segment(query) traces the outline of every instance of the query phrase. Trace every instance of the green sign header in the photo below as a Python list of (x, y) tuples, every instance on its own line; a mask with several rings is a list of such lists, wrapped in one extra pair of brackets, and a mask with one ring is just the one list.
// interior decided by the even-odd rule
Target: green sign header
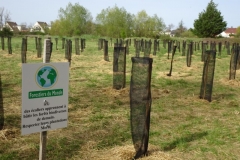
[(30, 91), (28, 94), (28, 98), (31, 99), (40, 98), (49, 97), (58, 96), (62, 96), (63, 94), (63, 89), (55, 89), (53, 90), (48, 90), (34, 91)]

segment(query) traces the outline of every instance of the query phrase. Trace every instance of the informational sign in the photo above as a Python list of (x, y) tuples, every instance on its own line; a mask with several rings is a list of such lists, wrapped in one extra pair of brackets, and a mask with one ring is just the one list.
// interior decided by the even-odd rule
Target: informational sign
[(46, 63), (26, 64), (22, 64), (22, 110), (21, 131), (22, 135), (50, 130), (67, 127), (68, 115), (68, 97), (69, 75), (69, 62), (60, 62), (58, 63)]

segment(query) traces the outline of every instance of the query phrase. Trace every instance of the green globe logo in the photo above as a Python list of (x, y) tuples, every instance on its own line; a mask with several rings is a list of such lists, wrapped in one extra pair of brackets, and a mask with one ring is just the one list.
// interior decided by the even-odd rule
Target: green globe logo
[(55, 69), (51, 66), (44, 66), (42, 67), (38, 70), (38, 71), (36, 75), (36, 81), (40, 87), (44, 88), (48, 88), (54, 85), (57, 79), (57, 73)]

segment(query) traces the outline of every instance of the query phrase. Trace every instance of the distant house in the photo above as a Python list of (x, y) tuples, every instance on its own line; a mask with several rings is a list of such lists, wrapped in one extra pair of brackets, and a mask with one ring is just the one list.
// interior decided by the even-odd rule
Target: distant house
[(171, 30), (164, 30), (166, 31), (161, 31), (160, 34), (163, 35), (171, 35)]
[(6, 27), (10, 29), (10, 31), (15, 32), (19, 32), (18, 26), (16, 22), (7, 21), (4, 27)]
[(177, 30), (172, 30), (170, 34), (170, 37), (175, 37), (175, 36), (177, 32)]
[(36, 32), (36, 31), (40, 32), (45, 33), (48, 28), (49, 30), (49, 25), (45, 22), (43, 22), (37, 21), (32, 27), (30, 31), (32, 32)]
[(20, 32), (28, 32), (29, 30), (26, 25), (18, 25), (18, 28)]
[(225, 37), (228, 38), (232, 36), (230, 35), (235, 35), (237, 31), (237, 28), (230, 27), (232, 28), (227, 28), (226, 30), (219, 34), (219, 36)]

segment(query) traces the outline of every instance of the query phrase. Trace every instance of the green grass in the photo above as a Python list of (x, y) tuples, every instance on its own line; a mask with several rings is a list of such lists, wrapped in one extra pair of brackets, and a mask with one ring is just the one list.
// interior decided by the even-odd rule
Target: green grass
[[(157, 156), (161, 158), (163, 154), (170, 155), (172, 159), (240, 159), (240, 129), (239, 125), (240, 117), (240, 110), (239, 106), (240, 102), (239, 92), (240, 86), (239, 81), (238, 70), (235, 80), (228, 81), (229, 74), (230, 56), (226, 54), (226, 50), (222, 51), (222, 55), (216, 57), (216, 62), (214, 78), (214, 83), (212, 95), (212, 103), (199, 98), (203, 67), (203, 62), (201, 62), (201, 51), (194, 52), (192, 59), (191, 67), (186, 67), (186, 57), (181, 55), (177, 50), (174, 57), (172, 75), (171, 77), (166, 76), (169, 72), (171, 59), (167, 59), (167, 48), (164, 49), (161, 40), (160, 49), (156, 56), (150, 55), (153, 59), (153, 65), (151, 82), (152, 100), (149, 145), (149, 159)], [(132, 63), (131, 62), (131, 57), (135, 56), (135, 50), (133, 46), (133, 39), (130, 48), (130, 53), (127, 57), (126, 62), (126, 87), (119, 90), (113, 89), (113, 47), (109, 46), (109, 62), (104, 61), (103, 51), (97, 48), (98, 37), (89, 35), (83, 35), (82, 38), (86, 38), (86, 49), (78, 55), (75, 55), (74, 39), (72, 38), (73, 46), (72, 61), (70, 69), (69, 92), (68, 127), (60, 129), (48, 131), (47, 152), (47, 159), (118, 159), (115, 157), (120, 157), (123, 159), (130, 159), (135, 153), (131, 138), (130, 117), (130, 108), (129, 89)], [(39, 141), (39, 133), (21, 136), (21, 41), (21, 37), (12, 37), (13, 54), (9, 55), (7, 51), (0, 50), (1, 97), (0, 114), (4, 115), (4, 126), (0, 133), (0, 159), (6, 160), (13, 159), (38, 159)], [(28, 37), (27, 63), (42, 63), (42, 59), (37, 57), (34, 37)], [(61, 49), (62, 42), (59, 36), (57, 51), (53, 45), (52, 62), (67, 61), (64, 57), (64, 49)], [(198, 41), (201, 39), (194, 39)], [(55, 40), (53, 42), (55, 46)]]

